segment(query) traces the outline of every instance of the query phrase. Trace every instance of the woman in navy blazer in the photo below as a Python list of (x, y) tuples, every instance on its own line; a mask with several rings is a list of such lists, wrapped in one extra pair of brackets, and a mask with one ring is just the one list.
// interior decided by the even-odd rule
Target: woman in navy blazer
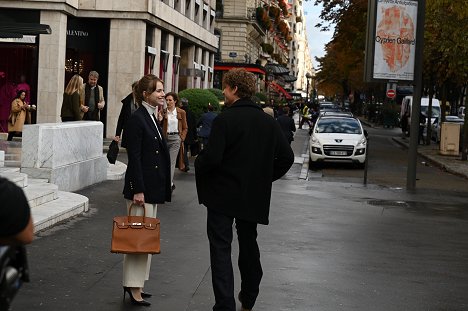
[[(153, 75), (145, 75), (140, 79), (136, 88), (135, 96), (139, 107), (128, 120), (125, 129), (122, 140), (122, 144), (127, 150), (128, 162), (123, 193), (127, 203), (127, 210), (133, 203), (134, 207), (130, 210), (132, 215), (143, 215), (144, 210), (147, 217), (157, 217), (157, 204), (162, 204), (171, 200), (170, 158), (166, 142), (161, 130), (154, 117), (163, 106), (165, 98), (163, 87), (163, 81)], [(128, 254), (124, 256), (123, 271), (123, 282), (124, 294), (129, 293), (132, 304), (148, 306), (149, 302), (143, 299), (152, 295), (143, 291), (144, 283), (149, 277), (149, 270), (152, 256), (148, 254)]]

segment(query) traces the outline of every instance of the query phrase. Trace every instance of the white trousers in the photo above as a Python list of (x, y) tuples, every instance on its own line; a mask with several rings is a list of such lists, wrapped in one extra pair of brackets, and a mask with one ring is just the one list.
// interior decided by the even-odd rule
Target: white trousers
[(177, 157), (177, 156), (179, 152), (181, 141), (181, 139), (179, 135), (167, 135), (167, 143), (169, 151), (171, 162), (171, 183), (172, 185), (174, 175)]
[[(144, 288), (144, 282), (149, 279), (150, 268), (151, 264), (152, 254), (125, 254), (123, 264), (123, 287), (133, 287)], [(156, 218), (157, 214), (157, 204), (145, 204), (145, 213), (147, 217), (152, 217)], [(131, 211), (131, 215), (139, 216), (143, 215), (143, 206), (134, 206)], [(127, 213), (133, 201), (128, 200), (127, 199)]]

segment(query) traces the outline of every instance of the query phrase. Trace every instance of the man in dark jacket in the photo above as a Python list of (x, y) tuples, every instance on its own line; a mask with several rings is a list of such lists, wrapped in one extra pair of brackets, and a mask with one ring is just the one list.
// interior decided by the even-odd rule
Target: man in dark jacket
[(214, 310), (235, 311), (233, 270), (231, 259), (232, 225), (235, 218), (239, 247), (239, 268), (241, 276), (241, 290), (238, 297), (242, 305), (242, 310), (250, 310), (254, 305), (259, 292), (259, 286), (263, 274), (260, 259), (260, 254), (256, 239), (257, 235), (257, 224), (268, 224), (272, 182), (283, 176), (290, 168), (294, 160), (294, 155), (276, 120), (267, 114), (250, 99), (256, 88), (256, 77), (242, 68), (229, 70), (224, 76), (223, 84), (226, 108), (213, 122), (209, 143), (205, 149), (201, 151), (195, 162), (196, 179), (199, 202), (207, 207), (207, 232), (210, 245), (210, 254), (212, 274), (212, 282), (215, 298)]
[(282, 107), (283, 112), (279, 117), (278, 115), (277, 121), (279, 124), (285, 136), (289, 143), (290, 145), (293, 140), (294, 140), (294, 136), (293, 132), (297, 131), (296, 130), (295, 124), (293, 119), (292, 118), (289, 114), (289, 109), (291, 109), (287, 106)]

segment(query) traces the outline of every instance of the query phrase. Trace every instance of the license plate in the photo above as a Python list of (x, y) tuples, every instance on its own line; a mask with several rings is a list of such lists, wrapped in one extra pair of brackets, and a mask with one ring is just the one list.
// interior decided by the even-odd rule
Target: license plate
[(347, 154), (347, 152), (345, 151), (330, 151), (330, 155), (337, 156), (346, 156)]

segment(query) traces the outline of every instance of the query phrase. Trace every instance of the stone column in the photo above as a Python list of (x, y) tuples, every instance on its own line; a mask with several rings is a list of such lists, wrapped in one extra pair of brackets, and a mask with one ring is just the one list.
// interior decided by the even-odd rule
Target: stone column
[(146, 32), (146, 26), (143, 21), (135, 20), (130, 20), (112, 19), (110, 27), (108, 91), (107, 108), (107, 137), (114, 137), (119, 114), (122, 106), (121, 101), (124, 98), (131, 92), (131, 84), (142, 77), (144, 70), (145, 40)]
[(168, 34), (167, 46), (166, 49), (169, 54), (167, 68), (167, 70), (165, 74), (164, 85), (165, 83), (165, 92), (174, 91), (175, 89), (173, 84), (172, 86), (173, 74), (173, 58), (174, 52), (173, 54), (174, 48), (174, 35), (170, 34)]
[(40, 23), (50, 25), (52, 32), (50, 35), (40, 35), (38, 70), (37, 123), (54, 122), (60, 121), (60, 113), (64, 90), (65, 68), (66, 37), (67, 23), (67, 16), (60, 12), (41, 10)]

